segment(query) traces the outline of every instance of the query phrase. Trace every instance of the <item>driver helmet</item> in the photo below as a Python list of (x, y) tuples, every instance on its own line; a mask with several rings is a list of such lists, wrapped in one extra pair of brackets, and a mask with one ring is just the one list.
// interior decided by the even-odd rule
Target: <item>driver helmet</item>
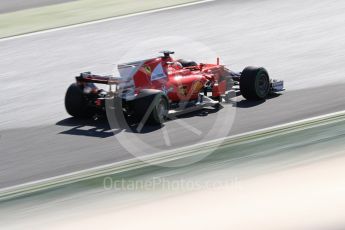
[(178, 70), (183, 68), (182, 64), (180, 62), (176, 61), (174, 61), (174, 63), (172, 65), (173, 68)]

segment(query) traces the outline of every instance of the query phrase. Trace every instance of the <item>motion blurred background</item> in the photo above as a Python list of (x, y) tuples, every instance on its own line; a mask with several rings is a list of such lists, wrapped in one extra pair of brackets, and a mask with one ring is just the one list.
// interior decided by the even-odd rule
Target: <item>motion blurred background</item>
[[(217, 119), (224, 117), (229, 108), (236, 110), (234, 121), (229, 128), (228, 136), (236, 135), (313, 117), (343, 111), (345, 106), (344, 50), (345, 2), (338, 0), (275, 1), (271, 0), (160, 1), (80, 0), (73, 1), (63, 0), (0, 0), (0, 79), (2, 83), (0, 94), (0, 188), (4, 191), (9, 188), (126, 160), (133, 159), (133, 155), (124, 148), (117, 137), (126, 130), (112, 130), (106, 121), (77, 121), (70, 118), (65, 111), (63, 103), (66, 89), (80, 72), (89, 71), (114, 74), (114, 66), (120, 62), (155, 56), (160, 49), (170, 48), (176, 51), (176, 55), (201, 61), (214, 61), (218, 55), (229, 68), (240, 71), (247, 65), (265, 66), (273, 78), (284, 79), (287, 90), (282, 95), (257, 103), (248, 103), (240, 96), (217, 113), (195, 114), (180, 120), (199, 131), (194, 133), (176, 120), (164, 124), (173, 142), (169, 149), (175, 149), (201, 142)], [(217, 151), (206, 159), (195, 164), (179, 168), (164, 168), (149, 165), (144, 168), (109, 176), (112, 185), (109, 190), (104, 177), (79, 182), (21, 198), (0, 202), (1, 226), (5, 229), (80, 229), (111, 229), (115, 227), (123, 229), (231, 229), (344, 229), (344, 145), (344, 115), (338, 115), (334, 120), (305, 129), (301, 128), (263, 139), (255, 139)], [(162, 140), (162, 129), (155, 129), (133, 136), (161, 151), (168, 149)], [(133, 181), (149, 184), (144, 186), (130, 186)], [(143, 155), (154, 154), (143, 147)]]

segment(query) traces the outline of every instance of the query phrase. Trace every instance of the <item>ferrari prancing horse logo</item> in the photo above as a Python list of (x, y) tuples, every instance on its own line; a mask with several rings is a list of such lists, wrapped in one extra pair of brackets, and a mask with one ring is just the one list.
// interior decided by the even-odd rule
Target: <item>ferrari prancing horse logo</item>
[(146, 74), (151, 75), (151, 71), (152, 72), (150, 67), (146, 65), (144, 67)]

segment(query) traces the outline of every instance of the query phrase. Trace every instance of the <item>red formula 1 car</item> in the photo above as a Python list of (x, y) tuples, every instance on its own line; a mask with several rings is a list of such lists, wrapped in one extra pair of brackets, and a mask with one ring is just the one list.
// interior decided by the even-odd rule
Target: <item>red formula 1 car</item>
[[(247, 67), (241, 72), (235, 72), (219, 64), (219, 57), (216, 64), (211, 64), (197, 63), (193, 61), (188, 61), (180, 59), (176, 60), (170, 56), (175, 52), (167, 51), (162, 51), (162, 56), (146, 60), (117, 65), (121, 77), (103, 76), (95, 75), (88, 72), (82, 73), (76, 77), (76, 83), (72, 84), (68, 89), (65, 98), (65, 106), (68, 113), (74, 117), (89, 117), (98, 116), (106, 111), (107, 104), (106, 99), (115, 98), (121, 101), (121, 109), (124, 113), (135, 117), (144, 124), (147, 122), (158, 124), (164, 122), (167, 118), (198, 109), (211, 106), (216, 107), (223, 101), (230, 101), (232, 97), (241, 95), (248, 100), (263, 100), (271, 93), (279, 92), (284, 90), (283, 81), (271, 80), (265, 68)], [(95, 84), (105, 84), (109, 85), (109, 90), (100, 89)]]

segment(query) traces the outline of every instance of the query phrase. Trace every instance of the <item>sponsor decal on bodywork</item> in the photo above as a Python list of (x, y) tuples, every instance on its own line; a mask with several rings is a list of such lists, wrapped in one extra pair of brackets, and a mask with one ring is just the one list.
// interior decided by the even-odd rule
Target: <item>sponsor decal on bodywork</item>
[(151, 81), (157, 80), (165, 78), (167, 78), (167, 76), (164, 71), (161, 63), (159, 63), (152, 72), (151, 77)]
[(144, 66), (143, 67), (147, 75), (151, 75), (152, 72), (150, 67), (146, 65)]
[(204, 86), (202, 82), (198, 80), (194, 82), (193, 83), (191, 89), (193, 93), (198, 93), (203, 87)]
[(182, 96), (187, 96), (188, 92), (187, 86), (181, 85), (183, 86), (179, 86), (178, 89), (178, 94)]

